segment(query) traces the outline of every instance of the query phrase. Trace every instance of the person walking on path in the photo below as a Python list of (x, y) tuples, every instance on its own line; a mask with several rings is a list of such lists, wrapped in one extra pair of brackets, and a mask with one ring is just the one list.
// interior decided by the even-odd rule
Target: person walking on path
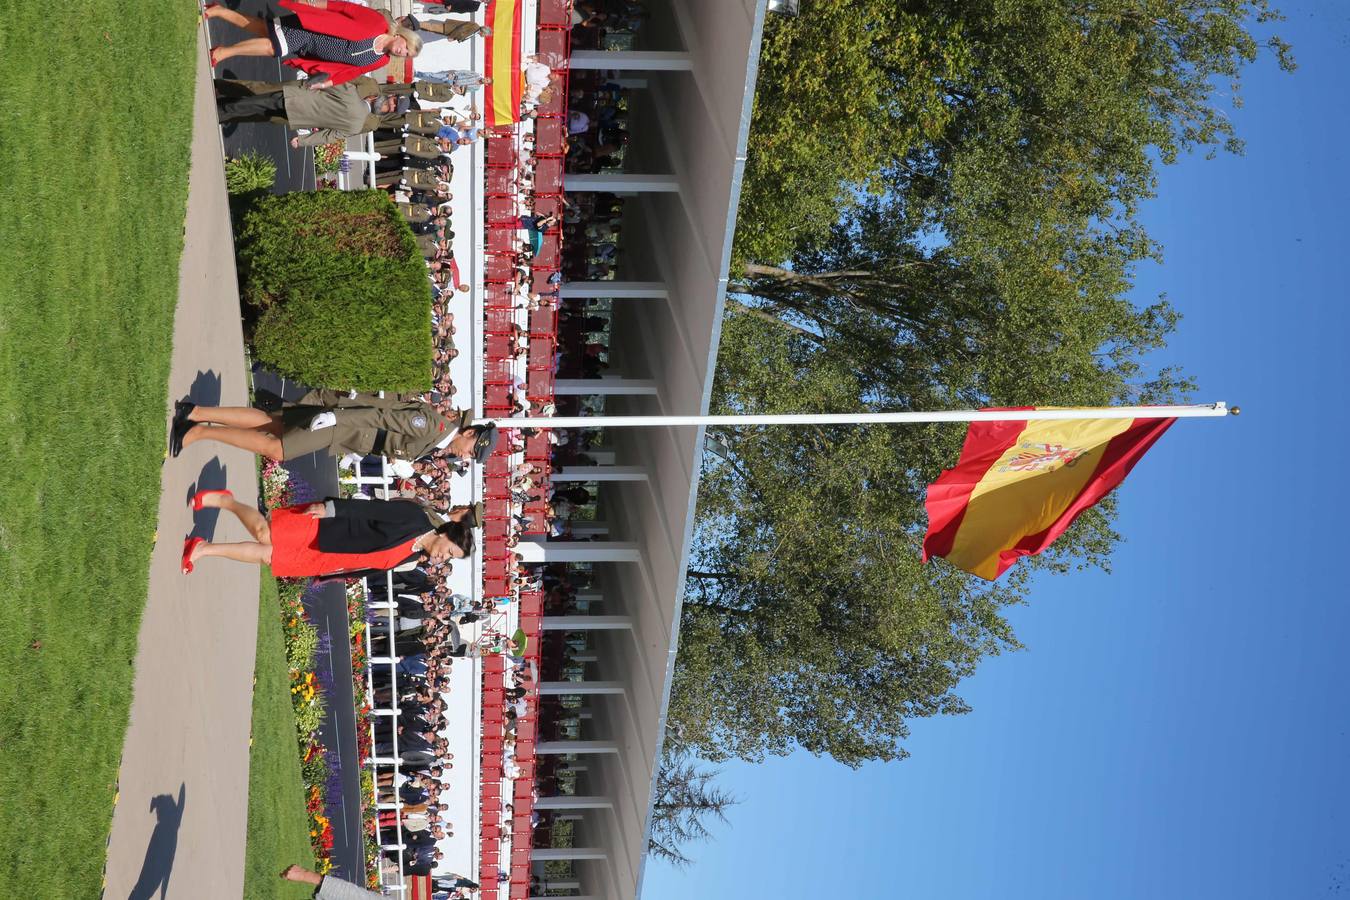
[(176, 402), (170, 440), (170, 454), (175, 457), (185, 448), (201, 440), (212, 440), (244, 449), (277, 462), (321, 451), (336, 455), (383, 455), (395, 460), (412, 461), (440, 449), (461, 460), (484, 463), (496, 445), (499, 436), (494, 424), (473, 425), (468, 410), (461, 410), (455, 419), (446, 418), (425, 401), (358, 393), (350, 394), (322, 389), (308, 392), (298, 403), (284, 405), (280, 412), (274, 413), (251, 407), (206, 407), (183, 401)]
[(474, 546), (473, 531), (461, 520), (451, 522), (415, 500), (335, 500), (274, 509), (266, 517), (256, 509), (236, 501), (229, 490), (199, 491), (190, 502), (194, 511), (209, 508), (227, 510), (236, 516), (254, 540), (219, 544), (198, 536), (185, 539), (181, 567), (184, 574), (191, 573), (201, 558), (216, 557), (258, 565), (271, 565), (273, 574), (279, 577), (357, 577), (372, 572), (384, 572), (423, 556), (432, 566), (471, 555)]
[(344, 0), (277, 0), (276, 5), (285, 13), (275, 18), (260, 18), (243, 14), (214, 2), (206, 5), (203, 15), (209, 19), (220, 19), (247, 31), (252, 37), (231, 45), (213, 48), (210, 57), (212, 67), (236, 56), (274, 56), (311, 75), (310, 89), (316, 90), (347, 82), (385, 66), (394, 57), (416, 57), (423, 43), (414, 31), (391, 25), (379, 11)]
[(329, 874), (323, 875), (298, 865), (291, 865), (281, 873), (281, 877), (288, 881), (312, 885), (316, 888), (313, 900), (386, 900), (385, 895), (362, 887)]
[(316, 146), (375, 130), (409, 112), (410, 98), (382, 94), (376, 81), (363, 76), (354, 81), (316, 91), (308, 90), (301, 81), (273, 82), (215, 79), (219, 122), (223, 124), (237, 122), (275, 122), (293, 129), (307, 129), (310, 133), (291, 139), (291, 147)]

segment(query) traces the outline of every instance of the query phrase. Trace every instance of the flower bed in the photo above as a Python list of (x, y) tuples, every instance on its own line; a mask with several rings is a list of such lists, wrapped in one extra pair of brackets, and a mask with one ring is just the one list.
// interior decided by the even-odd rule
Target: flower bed
[[(318, 738), (326, 707), (325, 697), (315, 665), (315, 656), (321, 650), (322, 638), (310, 621), (303, 605), (309, 582), (304, 579), (277, 579), (285, 650), (290, 679), (290, 692), (296, 724), (297, 749), (300, 757), (302, 781), (305, 787), (310, 840), (322, 875), (332, 869), (333, 828), (330, 819), (325, 815), (327, 788), (331, 775), (326, 749)], [(313, 492), (302, 480), (292, 478), (282, 465), (267, 460), (260, 471), (264, 504), (270, 509), (307, 502), (313, 499)]]
[(373, 739), (371, 727), (371, 706), (366, 697), (367, 672), (369, 660), (366, 644), (366, 593), (360, 581), (348, 585), (346, 596), (347, 600), (354, 696), (357, 700), (356, 721), (357, 756), (360, 767), (362, 826), (367, 885), (372, 888), (380, 887), (378, 870), (379, 852), (377, 837), (373, 771), (366, 765), (373, 753)]
[(335, 173), (344, 168), (343, 163), (343, 156), (345, 149), (345, 141), (340, 140), (317, 146), (314, 151), (315, 167), (316, 174), (324, 174)]
[(316, 628), (309, 623), (303, 604), (305, 585), (303, 581), (281, 579), (278, 584), (285, 646), (291, 685), (291, 699), (295, 716), (298, 751), (300, 756), (302, 780), (305, 786), (310, 839), (321, 875), (332, 869), (333, 826), (325, 813), (326, 786), (330, 775), (325, 746), (317, 739), (326, 704), (313, 664), (320, 645), (320, 637)]

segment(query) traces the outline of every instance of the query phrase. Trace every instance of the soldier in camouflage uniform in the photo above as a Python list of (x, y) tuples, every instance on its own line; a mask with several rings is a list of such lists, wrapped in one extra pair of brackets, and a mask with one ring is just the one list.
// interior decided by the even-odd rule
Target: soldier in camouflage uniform
[(204, 407), (183, 400), (176, 404), (169, 451), (174, 456), (195, 442), (209, 439), (241, 448), (279, 462), (319, 451), (335, 454), (383, 455), (395, 460), (415, 460), (440, 449), (459, 460), (485, 462), (498, 440), (494, 424), (472, 425), (469, 411), (462, 411), (453, 419), (441, 415), (429, 404), (416, 398), (313, 390), (295, 403), (286, 403), (278, 414), (250, 407)]

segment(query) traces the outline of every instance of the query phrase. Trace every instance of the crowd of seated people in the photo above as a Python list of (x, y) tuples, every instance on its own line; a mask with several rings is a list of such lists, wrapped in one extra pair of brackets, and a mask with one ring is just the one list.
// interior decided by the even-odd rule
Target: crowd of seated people
[[(509, 563), (505, 582), (475, 603), (432, 581), (395, 587), (395, 633), (375, 638), (388, 628), (372, 629), (372, 662), (379, 653), (394, 664), (376, 667), (376, 702), (396, 705), (397, 716), (383, 716), (376, 737), (376, 758), (391, 760), (397, 735), (399, 768), (377, 767), (381, 799), (399, 798), (410, 807), (401, 814), (382, 809), (382, 837), (397, 833), (405, 851), (404, 873), (441, 873), (436, 841), (456, 833), (440, 797), (452, 763), (444, 737), (448, 672), (464, 657), (495, 655), (505, 669), (493, 668), (484, 685), (501, 691), (500, 769), (509, 801), (482, 817), (485, 824), (500, 815), (502, 830), (518, 834), (522, 819), (546, 829), (549, 817), (531, 809), (538, 792), (555, 792), (568, 767), (554, 758), (533, 759), (532, 744), (540, 718), (539, 696), (531, 690), (539, 674), (527, 661), (526, 649), (541, 633), (504, 632), (508, 614), (524, 595), (540, 599), (550, 614), (577, 610), (576, 590), (590, 582), (587, 567), (529, 565), (515, 550), (523, 534), (547, 534), (556, 539), (572, 539), (575, 524), (595, 518), (596, 492), (581, 483), (550, 484), (549, 473), (565, 466), (594, 464), (588, 453), (601, 438), (596, 430), (504, 429), (505, 481), (509, 515), (504, 543)], [(584, 401), (536, 389), (529, 372), (538, 364), (534, 314), (554, 314), (549, 356), (554, 375), (599, 378), (608, 368), (610, 320), (608, 301), (563, 299), (558, 294), (562, 281), (613, 279), (622, 261), (623, 199), (603, 192), (562, 197), (557, 177), (536, 183), (536, 168), (545, 156), (571, 173), (621, 169), (628, 144), (626, 92), (602, 73), (568, 81), (547, 59), (525, 59), (522, 127), (512, 136), (514, 203), (508, 286), (513, 321), (504, 329), (507, 358), (516, 367), (508, 391), (508, 415), (525, 416), (575, 413)], [(434, 298), (435, 390), (430, 400), (444, 410), (471, 404), (458, 395), (448, 369), (458, 356), (456, 314), (463, 320), (468, 304), (454, 305), (468, 290), (453, 254), (452, 178), (456, 151), (486, 135), (478, 109), (466, 101), (485, 81), (471, 73), (444, 73), (411, 86), (415, 106), (401, 127), (376, 134), (378, 151), (389, 156), (377, 166), (377, 177), (419, 237)], [(602, 46), (606, 35), (633, 32), (646, 16), (641, 4), (619, 0), (579, 0), (574, 6), (573, 39), (583, 46)], [(398, 470), (400, 491), (446, 509), (457, 462), (436, 455)], [(558, 153), (539, 153), (532, 137), (539, 105), (565, 98), (565, 138)], [(573, 653), (559, 633), (557, 655), (544, 669), (552, 672)], [(541, 269), (537, 258), (546, 239), (562, 249)], [(372, 605), (372, 615), (386, 622), (389, 611)], [(505, 854), (497, 880), (509, 880)]]
[(643, 27), (648, 14), (644, 4), (635, 0), (574, 0), (571, 17), (571, 41), (573, 49), (600, 49), (608, 44), (606, 38), (617, 38), (630, 37)]

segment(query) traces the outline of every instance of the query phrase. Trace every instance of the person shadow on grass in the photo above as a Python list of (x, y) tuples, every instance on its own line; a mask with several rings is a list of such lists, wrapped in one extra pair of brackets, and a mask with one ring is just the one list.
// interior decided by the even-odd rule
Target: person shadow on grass
[(150, 800), (150, 810), (155, 812), (158, 820), (147, 847), (140, 875), (127, 900), (153, 900), (157, 892), (160, 900), (165, 897), (175, 857), (179, 831), (185, 806), (185, 783), (181, 783), (176, 802), (170, 794), (158, 794)]

